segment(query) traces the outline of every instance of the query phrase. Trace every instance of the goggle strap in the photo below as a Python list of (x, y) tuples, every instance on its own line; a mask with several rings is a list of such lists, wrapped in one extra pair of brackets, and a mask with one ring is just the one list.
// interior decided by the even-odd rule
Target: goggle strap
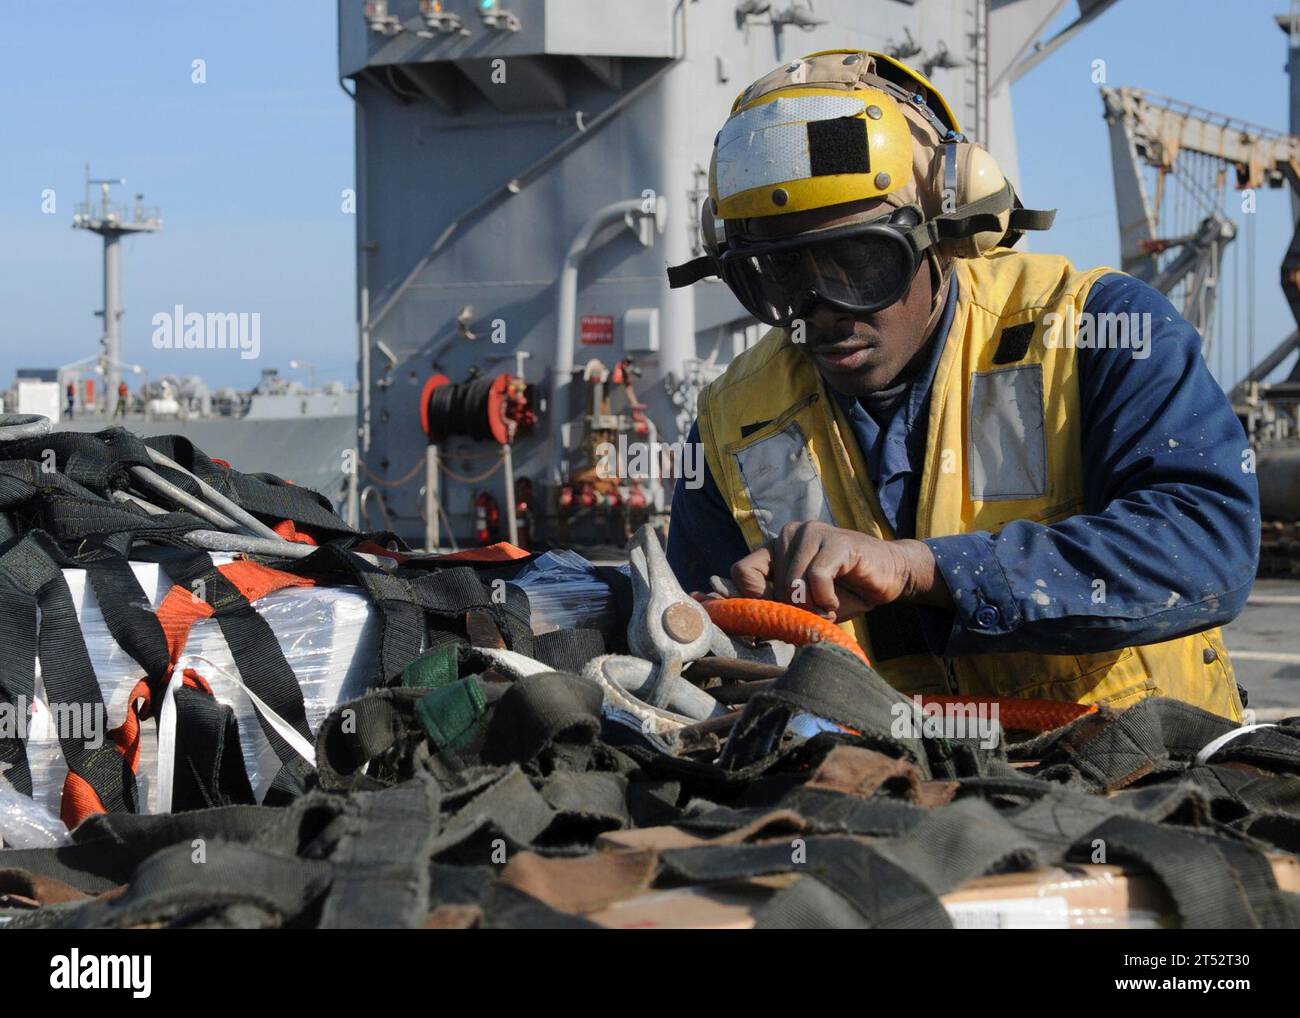
[(918, 250), (923, 250), (943, 239), (964, 239), (978, 233), (997, 230), (1000, 226), (999, 218), (1003, 212), (1009, 212), (1007, 232), (1030, 230), (1040, 231), (1049, 229), (1054, 221), (1056, 210), (1038, 210), (1018, 207), (1013, 187), (1009, 181), (999, 191), (920, 225), (912, 231)]
[(1047, 210), (1023, 208), (1013, 209), (1010, 214), (1009, 229), (1016, 231), (1044, 231), (1050, 229), (1053, 225), (1057, 210), (1053, 209)]
[[(955, 211), (921, 223), (905, 232), (919, 254), (945, 239), (964, 239), (978, 233), (996, 230), (1000, 227), (999, 216), (1009, 210), (1007, 234), (1025, 231), (1045, 231), (1052, 227), (1057, 210), (1042, 210), (1020, 207), (1010, 181), (998, 192), (968, 204)], [(676, 266), (668, 266), (667, 271), (670, 288), (674, 289), (689, 286), (705, 278), (721, 275), (717, 258), (706, 254)]]
[(719, 275), (718, 262), (710, 255), (705, 255), (675, 266), (668, 266), (666, 271), (671, 289), (689, 286), (707, 277)]

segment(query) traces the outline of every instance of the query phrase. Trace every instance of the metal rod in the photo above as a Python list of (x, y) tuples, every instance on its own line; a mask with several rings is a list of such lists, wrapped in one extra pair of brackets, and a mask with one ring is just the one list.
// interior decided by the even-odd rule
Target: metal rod
[(130, 467), (131, 475), (152, 491), (165, 497), (201, 518), (224, 530), (231, 531), (239, 531), (239, 525), (229, 518), (160, 476), (148, 468), (138, 465)]
[(346, 521), (354, 530), (359, 530), (360, 526), (358, 496), (359, 490), (356, 462), (357, 456), (357, 449), (349, 450), (352, 454), (352, 468), (346, 475)]
[(508, 540), (513, 545), (518, 546), (518, 529), (517, 525), (515, 487), (513, 472), (512, 451), (509, 443), (504, 443), (502, 447), (503, 466), (505, 478), (507, 509), (507, 522)]
[[(286, 541), (278, 537), (273, 541), (262, 538), (217, 531), (193, 530), (183, 535), (182, 539), (193, 546), (204, 550), (240, 554), (256, 554), (268, 557), (291, 558), (295, 559), (308, 557), (315, 550), (315, 546)], [(135, 503), (151, 515), (166, 515), (169, 511), (150, 502), (138, 495), (124, 491), (113, 491), (110, 498), (120, 503)], [(382, 568), (391, 569), (395, 567), (395, 561), (387, 557), (352, 551), (359, 557)]]
[(592, 214), (582, 225), (569, 244), (561, 269), (557, 292), (556, 317), (556, 340), (552, 365), (552, 378), (549, 409), (551, 446), (554, 471), (565, 449), (562, 428), (570, 419), (572, 409), (570, 405), (574, 368), (578, 279), (579, 269), (594, 241), (609, 224), (642, 214), (643, 199), (639, 197), (611, 203)]
[[(698, 685), (703, 682), (716, 678), (726, 683), (745, 682), (779, 677), (785, 670), (784, 666), (771, 663), (714, 656), (710, 656), (693, 661), (684, 675), (688, 680)], [(711, 693), (716, 693), (717, 686), (707, 690)]]
[(432, 554), (437, 554), (440, 542), (440, 503), (438, 459), (439, 451), (437, 443), (430, 443), (427, 450), (426, 461), (425, 506), (425, 549)]
[(392, 532), (393, 528), (384, 493), (374, 485), (370, 485), (362, 490), (359, 503), (363, 524), (367, 529), (370, 525), (369, 516), (369, 501), (372, 497), (378, 500), (384, 530)]
[(257, 535), (273, 540), (285, 540), (271, 528), (209, 484), (162, 453), (149, 447), (148, 452), (154, 463), (182, 472), (196, 482), (201, 493), (208, 502)]
[(729, 732), (739, 720), (743, 714), (743, 710), (737, 710), (727, 714), (683, 727), (673, 733), (673, 741), (677, 743), (689, 743), (707, 735), (722, 735)]
[(728, 706), (746, 703), (757, 693), (772, 686), (776, 679), (761, 679), (755, 681), (736, 683), (707, 690), (718, 702)]
[[(121, 401), (118, 391), (118, 385), (121, 378), (119, 364), (121, 355), (120, 336), (121, 301), (120, 250), (121, 235), (115, 232), (105, 231), (103, 235), (103, 293), (104, 405), (106, 414), (112, 415)], [(109, 185), (103, 184), (104, 203), (107, 210)]]
[(440, 501), (437, 508), (448, 531), (449, 541), (453, 552), (460, 552), (460, 548), (454, 532), (454, 527), (450, 517)]
[(114, 501), (121, 503), (129, 503), (137, 505), (144, 509), (150, 515), (166, 515), (169, 511), (151, 502), (136, 494), (118, 490), (110, 491), (110, 498)]
[(223, 531), (193, 530), (183, 535), (186, 542), (205, 550), (241, 554), (253, 554), (271, 557), (296, 559), (305, 558), (317, 550), (316, 546), (284, 541), (278, 538), (273, 541), (264, 538), (231, 533)]

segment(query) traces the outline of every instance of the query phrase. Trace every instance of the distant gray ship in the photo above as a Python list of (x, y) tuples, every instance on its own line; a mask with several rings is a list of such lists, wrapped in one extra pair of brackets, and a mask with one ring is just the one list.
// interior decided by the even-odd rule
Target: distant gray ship
[[(163, 227), (159, 209), (144, 205), (138, 193), (132, 205), (114, 201), (110, 189), (126, 180), (91, 177), (87, 165), (85, 200), (76, 206), (72, 227), (96, 233), (103, 239), (103, 308), (95, 313), (104, 320), (100, 351), (70, 364), (52, 368), (20, 369), (11, 388), (3, 394), (3, 409), (12, 412), (42, 414), (54, 421), (56, 430), (95, 431), (118, 425), (142, 436), (181, 434), (204, 452), (245, 472), (269, 472), (327, 495), (340, 509), (347, 502), (350, 460), (348, 452), (356, 447), (357, 391), (335, 381), (317, 389), (311, 364), (292, 360), (288, 367), (308, 372), (309, 385), (281, 376), (276, 368), (263, 369), (259, 383), (249, 392), (226, 387), (212, 391), (201, 377), (168, 375), (151, 380), (142, 366), (125, 362), (121, 346), (120, 321), (122, 317), (120, 247), (123, 237), (157, 232)], [(245, 315), (207, 315), (219, 319), (221, 346), (227, 345), (227, 325), (244, 326)], [(123, 388), (125, 375), (142, 375), (144, 384)], [(92, 185), (99, 189), (99, 200), (91, 202)], [(118, 407), (121, 392), (125, 392), (125, 408)]]
[(64, 416), (55, 427), (60, 430), (93, 431), (118, 425), (144, 437), (168, 434), (182, 435), (209, 455), (245, 472), (269, 472), (324, 493), (340, 508), (346, 500), (345, 452), (355, 445), (357, 394), (336, 382), (313, 390), (267, 369), (257, 387), (247, 393), (224, 387), (209, 395), (199, 378), (178, 380), (168, 377), (149, 384), (143, 396), (133, 397), (131, 410), (124, 416), (113, 417), (100, 413), (75, 413), (71, 421)]

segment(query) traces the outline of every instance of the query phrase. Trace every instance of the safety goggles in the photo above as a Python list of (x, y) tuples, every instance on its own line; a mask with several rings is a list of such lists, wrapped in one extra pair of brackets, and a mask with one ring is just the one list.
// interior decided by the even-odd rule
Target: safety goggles
[(748, 311), (763, 322), (783, 329), (821, 305), (851, 314), (868, 314), (897, 303), (909, 287), (933, 238), (916, 206), (906, 206), (881, 219), (766, 241), (730, 240), (718, 259), (719, 273)]

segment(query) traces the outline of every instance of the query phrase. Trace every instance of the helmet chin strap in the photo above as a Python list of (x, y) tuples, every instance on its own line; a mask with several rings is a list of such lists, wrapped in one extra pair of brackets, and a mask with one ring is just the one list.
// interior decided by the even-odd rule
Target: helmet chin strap
[(925, 260), (930, 272), (932, 288), (932, 305), (929, 316), (924, 328), (924, 335), (928, 338), (938, 324), (946, 305), (954, 273), (951, 259), (945, 265), (936, 251), (930, 249), (925, 252)]

